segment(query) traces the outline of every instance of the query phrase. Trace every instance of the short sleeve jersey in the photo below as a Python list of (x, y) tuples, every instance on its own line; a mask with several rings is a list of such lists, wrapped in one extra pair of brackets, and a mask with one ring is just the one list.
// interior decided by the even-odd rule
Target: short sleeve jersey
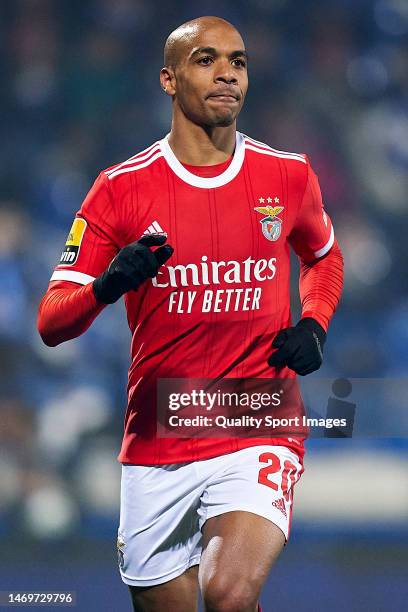
[[(132, 336), (125, 431), (119, 459), (123, 462), (148, 465), (173, 463), (203, 459), (231, 452), (256, 444), (285, 443), (300, 446), (299, 440), (288, 441), (275, 438), (160, 438), (156, 430), (156, 384), (162, 378), (267, 378), (276, 375), (267, 363), (272, 341), (278, 330), (291, 325), (289, 282), (290, 268), (290, 245), (304, 261), (311, 262), (327, 253), (334, 242), (332, 223), (323, 206), (318, 180), (306, 156), (276, 150), (237, 131), (235, 151), (230, 164), (219, 164), (220, 173), (210, 177), (208, 172), (195, 173), (176, 158), (166, 137), (127, 160), (100, 173), (76, 216), (60, 261), (50, 279), (85, 284), (92, 282), (108, 265), (121, 248), (147, 233), (166, 232), (175, 251), (154, 279), (146, 281), (138, 291), (130, 291), (125, 296), (128, 321)], [(294, 373), (286, 367), (278, 376), (294, 377)]]

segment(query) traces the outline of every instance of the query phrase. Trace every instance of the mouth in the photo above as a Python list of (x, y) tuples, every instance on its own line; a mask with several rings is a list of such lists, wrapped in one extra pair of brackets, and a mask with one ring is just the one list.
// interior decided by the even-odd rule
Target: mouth
[(219, 102), (228, 103), (238, 103), (238, 99), (237, 96), (230, 94), (214, 94), (209, 96), (208, 97), (208, 98)]

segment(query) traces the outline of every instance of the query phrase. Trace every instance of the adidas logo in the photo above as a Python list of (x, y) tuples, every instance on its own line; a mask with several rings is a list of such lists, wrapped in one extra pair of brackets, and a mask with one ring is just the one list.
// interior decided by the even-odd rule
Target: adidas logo
[(143, 235), (146, 235), (154, 233), (166, 233), (161, 227), (159, 223), (157, 221), (153, 221), (151, 225), (144, 231)]
[(272, 505), (281, 511), (286, 518), (287, 518), (287, 513), (286, 511), (284, 499), (282, 497), (272, 502)]

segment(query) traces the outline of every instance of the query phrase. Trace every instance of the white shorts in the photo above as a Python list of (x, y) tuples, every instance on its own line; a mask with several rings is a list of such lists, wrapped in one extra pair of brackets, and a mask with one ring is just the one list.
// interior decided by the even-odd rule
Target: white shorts
[(303, 468), (298, 456), (284, 446), (261, 446), (247, 447), (233, 453), (195, 462), (157, 466), (122, 465), (120, 526), (118, 532), (118, 559), (122, 579), (126, 584), (143, 587), (164, 583), (180, 575), (190, 567), (200, 562), (202, 539), (201, 529), (207, 519), (231, 511), (247, 511), (269, 519), (281, 529), (287, 539), (289, 535), (292, 511), (293, 487), (301, 475)]

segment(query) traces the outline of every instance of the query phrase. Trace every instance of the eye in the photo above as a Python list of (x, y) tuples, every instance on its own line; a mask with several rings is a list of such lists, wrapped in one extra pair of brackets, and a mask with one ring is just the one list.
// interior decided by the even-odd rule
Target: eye
[(198, 64), (207, 65), (208, 65), (212, 62), (212, 58), (210, 56), (206, 56), (201, 58), (197, 61)]
[(234, 59), (233, 62), (234, 65), (241, 67), (246, 67), (246, 62), (244, 60), (240, 59)]

